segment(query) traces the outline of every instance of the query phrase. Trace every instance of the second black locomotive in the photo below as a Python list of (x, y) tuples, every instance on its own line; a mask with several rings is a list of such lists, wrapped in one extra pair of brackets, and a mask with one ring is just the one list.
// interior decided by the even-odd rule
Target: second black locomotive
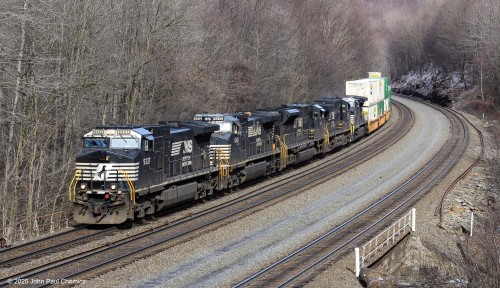
[[(75, 173), (69, 188), (69, 198), (75, 204), (74, 217), (77, 223), (92, 224), (119, 224), (129, 220), (136, 219), (182, 202), (203, 198), (218, 191), (236, 186), (246, 181), (274, 173), (290, 165), (300, 163), (344, 145), (368, 133), (368, 120), (366, 116), (367, 98), (354, 96), (350, 97), (327, 97), (310, 104), (295, 104), (243, 113), (219, 114), (196, 114), (191, 121), (165, 122), (151, 125), (99, 126), (83, 136), (83, 148), (76, 157)], [(384, 114), (384, 123), (388, 116)]]

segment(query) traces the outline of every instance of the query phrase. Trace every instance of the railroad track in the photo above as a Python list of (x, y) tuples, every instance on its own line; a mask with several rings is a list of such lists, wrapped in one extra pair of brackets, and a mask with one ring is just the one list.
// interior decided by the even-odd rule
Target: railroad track
[[(287, 176), (266, 188), (257, 190), (240, 198), (229, 201), (221, 205), (214, 207), (167, 225), (158, 227), (150, 231), (146, 231), (100, 247), (84, 252), (13, 275), (0, 280), (0, 286), (5, 284), (8, 279), (34, 278), (43, 279), (70, 279), (78, 276), (78, 279), (87, 279), (99, 275), (137, 260), (154, 254), (213, 230), (270, 206), (287, 198), (296, 195), (319, 181), (324, 181), (325, 178), (332, 178), (374, 156), (381, 151), (388, 149), (390, 143), (396, 141), (411, 129), (413, 116), (408, 107), (401, 104), (396, 104), (399, 115), (402, 119), (392, 126), (388, 124), (388, 130), (385, 137), (369, 137), (372, 141), (365, 146), (360, 156), (361, 151), (350, 151), (341, 157), (324, 161), (310, 170), (294, 175)], [(356, 160), (352, 160), (353, 155), (356, 155)], [(386, 144), (375, 145), (381, 142)]]
[(481, 131), (471, 123), (468, 119), (464, 117), (462, 113), (456, 112), (458, 114), (475, 130), (479, 137), (480, 143), (480, 154), (470, 166), (460, 175), (455, 179), (451, 185), (447, 188), (436, 208), (435, 215), (436, 216), (439, 210), (440, 219), (439, 226), (442, 226), (444, 218), (444, 202), (448, 194), (459, 181), (467, 176), (471, 172), (473, 168), (477, 166), (484, 154), (484, 141), (483, 136)]
[(24, 263), (34, 259), (69, 249), (78, 245), (82, 245), (91, 241), (94, 239), (98, 239), (104, 236), (112, 234), (117, 231), (116, 227), (103, 228), (101, 227), (97, 230), (92, 230), (85, 226), (79, 226), (72, 229), (56, 234), (19, 245), (0, 250), (0, 268), (10, 267), (20, 263)]
[(341, 224), (274, 263), (239, 282), (233, 287), (260, 286), (273, 286), (277, 287), (294, 286), (300, 286), (310, 281), (340, 257), (351, 251), (355, 243), (365, 242), (386, 227), (385, 223), (389, 223), (398, 217), (410, 207), (432, 187), (438, 180), (443, 178), (456, 162), (465, 149), (469, 134), (465, 121), (454, 112), (448, 109), (435, 107), (449, 118), (452, 130), (444, 148), (429, 163), (410, 179), (394, 190)]

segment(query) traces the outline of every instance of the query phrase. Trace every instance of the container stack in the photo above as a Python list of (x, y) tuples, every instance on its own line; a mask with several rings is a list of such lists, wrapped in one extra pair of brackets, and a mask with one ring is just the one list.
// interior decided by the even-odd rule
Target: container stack
[(372, 132), (387, 121), (390, 115), (391, 109), (391, 92), (388, 77), (380, 77), (382, 76), (380, 72), (368, 72), (369, 77), (365, 79), (355, 80), (346, 82), (346, 96), (360, 96), (365, 97), (368, 99), (363, 106), (363, 114), (366, 121), (368, 121), (368, 131)]

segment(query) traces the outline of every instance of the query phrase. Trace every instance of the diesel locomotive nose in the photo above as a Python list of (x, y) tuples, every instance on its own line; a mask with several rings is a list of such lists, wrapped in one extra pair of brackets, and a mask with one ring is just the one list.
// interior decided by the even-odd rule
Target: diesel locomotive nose
[(77, 161), (81, 162), (98, 163), (105, 163), (109, 161), (109, 158), (108, 151), (104, 150), (97, 150), (93, 148), (88, 148), (83, 151), (77, 157)]

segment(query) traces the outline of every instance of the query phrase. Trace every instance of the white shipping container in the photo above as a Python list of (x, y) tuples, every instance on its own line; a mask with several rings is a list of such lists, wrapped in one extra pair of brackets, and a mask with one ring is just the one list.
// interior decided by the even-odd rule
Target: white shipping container
[(377, 103), (375, 102), (376, 103), (372, 103), (368, 108), (369, 113), (368, 114), (368, 121), (370, 122), (376, 120), (378, 118)]
[(370, 82), (370, 88), (372, 92), (373, 97), (373, 101), (376, 102), (378, 101), (380, 97), (379, 88), (379, 83), (378, 79), (369, 79), (373, 81)]
[(369, 97), (369, 92), (368, 88), (367, 83), (361, 80), (354, 80), (352, 81), (346, 81), (346, 95), (350, 96), (351, 95), (367, 97)]
[(368, 121), (369, 111), (369, 107), (364, 105), (362, 108), (363, 117), (364, 121)]
[(385, 79), (381, 78), (379, 79), (378, 80), (378, 84), (379, 96), (377, 100), (384, 100), (384, 93), (385, 95), (384, 86), (384, 80)]
[(384, 98), (384, 81), (382, 78), (378, 79), (372, 79), (368, 78), (364, 79), (349, 81), (346, 82), (346, 95), (351, 95), (367, 97), (368, 99), (368, 106), (373, 103)]
[(370, 87), (368, 79), (363, 79), (361, 80), (347, 81), (346, 84), (346, 95), (350, 95), (361, 96), (368, 98), (368, 102), (370, 103), (374, 100), (372, 95), (372, 91), (370, 91)]
[(380, 78), (381, 74), (378, 72), (369, 72), (369, 77), (370, 78), (350, 81), (346, 81), (346, 95), (352, 95), (366, 97), (368, 100), (363, 105), (363, 115), (365, 120), (371, 122), (376, 120), (389, 110), (390, 99), (385, 99), (385, 82), (386, 78)]
[[(385, 113), (387, 113), (389, 105), (388, 107), (389, 100), (387, 99), (383, 99), (385, 100), (380, 100), (369, 104), (369, 105), (365, 102), (363, 109), (364, 119), (370, 122), (375, 120), (379, 117), (380, 117)], [(383, 103), (384, 107), (379, 107), (379, 103)]]

